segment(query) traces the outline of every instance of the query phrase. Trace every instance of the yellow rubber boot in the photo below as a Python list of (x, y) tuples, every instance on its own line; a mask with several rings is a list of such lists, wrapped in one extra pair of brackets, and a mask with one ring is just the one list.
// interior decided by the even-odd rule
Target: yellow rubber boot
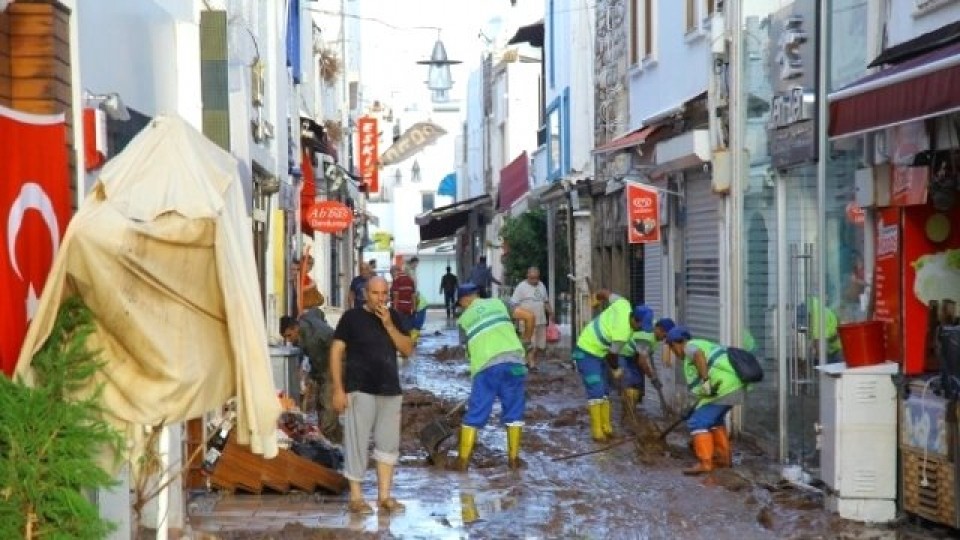
[(522, 426), (507, 426), (507, 447), (508, 465), (510, 469), (520, 469), (520, 460), (519, 456), (522, 432)]
[(613, 438), (614, 432), (611, 420), (611, 405), (609, 399), (605, 398), (601, 403), (601, 408), (602, 414), (601, 418), (602, 422), (602, 429), (606, 438)]
[(624, 401), (623, 405), (625, 409), (624, 414), (628, 414), (626, 410), (634, 411), (641, 398), (641, 393), (639, 389), (635, 388), (625, 388), (623, 395)]
[(699, 475), (713, 471), (713, 455), (714, 451), (713, 436), (710, 432), (698, 432), (693, 435), (692, 442), (694, 452), (698, 462), (696, 466), (682, 470), (683, 474), (688, 475)]
[(463, 425), (460, 430), (460, 434), (458, 452), (458, 456), (456, 466), (457, 470), (464, 471), (468, 470), (469, 463), (473, 450), (476, 438), (477, 429), (470, 426)]
[(461, 493), (460, 497), (462, 517), (463, 523), (468, 524), (476, 521), (479, 517), (478, 510), (475, 502), (475, 498), (473, 494), (469, 494)]
[(591, 435), (594, 441), (599, 442), (606, 442), (606, 436), (603, 429), (603, 419), (602, 402), (598, 400), (598, 401), (588, 403), (588, 410), (590, 418), (590, 423)]
[(711, 429), (711, 433), (714, 449), (713, 463), (716, 468), (728, 468), (732, 466), (732, 451), (727, 430), (725, 426), (718, 426)]

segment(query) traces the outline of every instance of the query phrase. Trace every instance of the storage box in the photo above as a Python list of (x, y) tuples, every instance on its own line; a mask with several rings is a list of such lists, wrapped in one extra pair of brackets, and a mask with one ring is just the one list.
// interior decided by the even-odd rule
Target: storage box
[(957, 517), (956, 480), (953, 463), (941, 456), (908, 449), (902, 449), (903, 492), (904, 510), (910, 513), (935, 522), (955, 528), (960, 526)]
[(902, 448), (926, 453), (950, 462), (955, 458), (953, 430), (947, 422), (947, 401), (931, 392), (923, 392), (924, 383), (919, 381), (910, 383), (910, 392), (908, 398), (902, 402), (900, 439)]

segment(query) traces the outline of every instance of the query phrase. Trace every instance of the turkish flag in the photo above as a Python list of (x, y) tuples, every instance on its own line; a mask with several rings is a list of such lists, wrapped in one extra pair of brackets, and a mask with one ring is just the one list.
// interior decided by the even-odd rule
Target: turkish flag
[(0, 322), (0, 367), (9, 377), (15, 367), (29, 321), (33, 318), (39, 298), (69, 220), (71, 211), (66, 129), (63, 115), (35, 115), (16, 111), (0, 106), (0, 238), (3, 244), (0, 260)]

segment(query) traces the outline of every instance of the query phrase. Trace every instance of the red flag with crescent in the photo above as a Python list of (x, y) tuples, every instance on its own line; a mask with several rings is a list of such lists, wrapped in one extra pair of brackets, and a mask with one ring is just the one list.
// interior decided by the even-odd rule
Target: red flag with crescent
[(71, 211), (66, 129), (63, 115), (37, 115), (20, 112), (0, 106), (0, 238), (2, 242), (0, 258), (0, 321), (0, 367), (7, 376), (12, 375), (29, 322), (35, 313), (39, 297), (67, 226)]

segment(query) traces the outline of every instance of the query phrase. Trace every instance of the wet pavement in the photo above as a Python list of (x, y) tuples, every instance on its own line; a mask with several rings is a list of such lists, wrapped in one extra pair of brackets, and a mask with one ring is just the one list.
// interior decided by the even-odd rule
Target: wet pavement
[[(674, 538), (692, 539), (847, 538), (855, 539), (946, 538), (945, 534), (913, 527), (869, 526), (843, 520), (824, 510), (820, 493), (779, 482), (776, 465), (758, 452), (734, 445), (737, 467), (698, 478), (684, 477), (679, 470), (692, 462), (683, 428), (668, 436), (666, 446), (625, 431), (622, 422), (618, 434), (628, 441), (608, 450), (570, 459), (556, 459), (600, 448), (590, 440), (582, 386), (562, 350), (531, 373), (528, 382), (527, 424), (521, 449), (525, 467), (515, 472), (506, 467), (505, 433), (495, 416), (480, 434), (469, 473), (454, 472), (431, 462), (417, 435), (427, 423), (446, 414), (469, 393), (469, 377), (455, 329), (445, 323), (442, 312), (431, 316), (414, 358), (403, 365), (401, 379), (405, 389), (401, 460), (395, 479), (394, 495), (407, 506), (403, 514), (355, 517), (346, 512), (346, 494), (253, 494), (197, 493), (187, 506), (194, 538), (254, 539), (267, 538)], [(670, 423), (649, 394), (639, 412), (662, 427)], [(368, 500), (375, 500), (375, 478), (371, 467), (365, 487)], [(441, 447), (454, 456), (455, 435)], [(459, 410), (449, 417), (453, 425), (459, 421)], [(619, 419), (619, 400), (614, 398), (615, 416)]]

